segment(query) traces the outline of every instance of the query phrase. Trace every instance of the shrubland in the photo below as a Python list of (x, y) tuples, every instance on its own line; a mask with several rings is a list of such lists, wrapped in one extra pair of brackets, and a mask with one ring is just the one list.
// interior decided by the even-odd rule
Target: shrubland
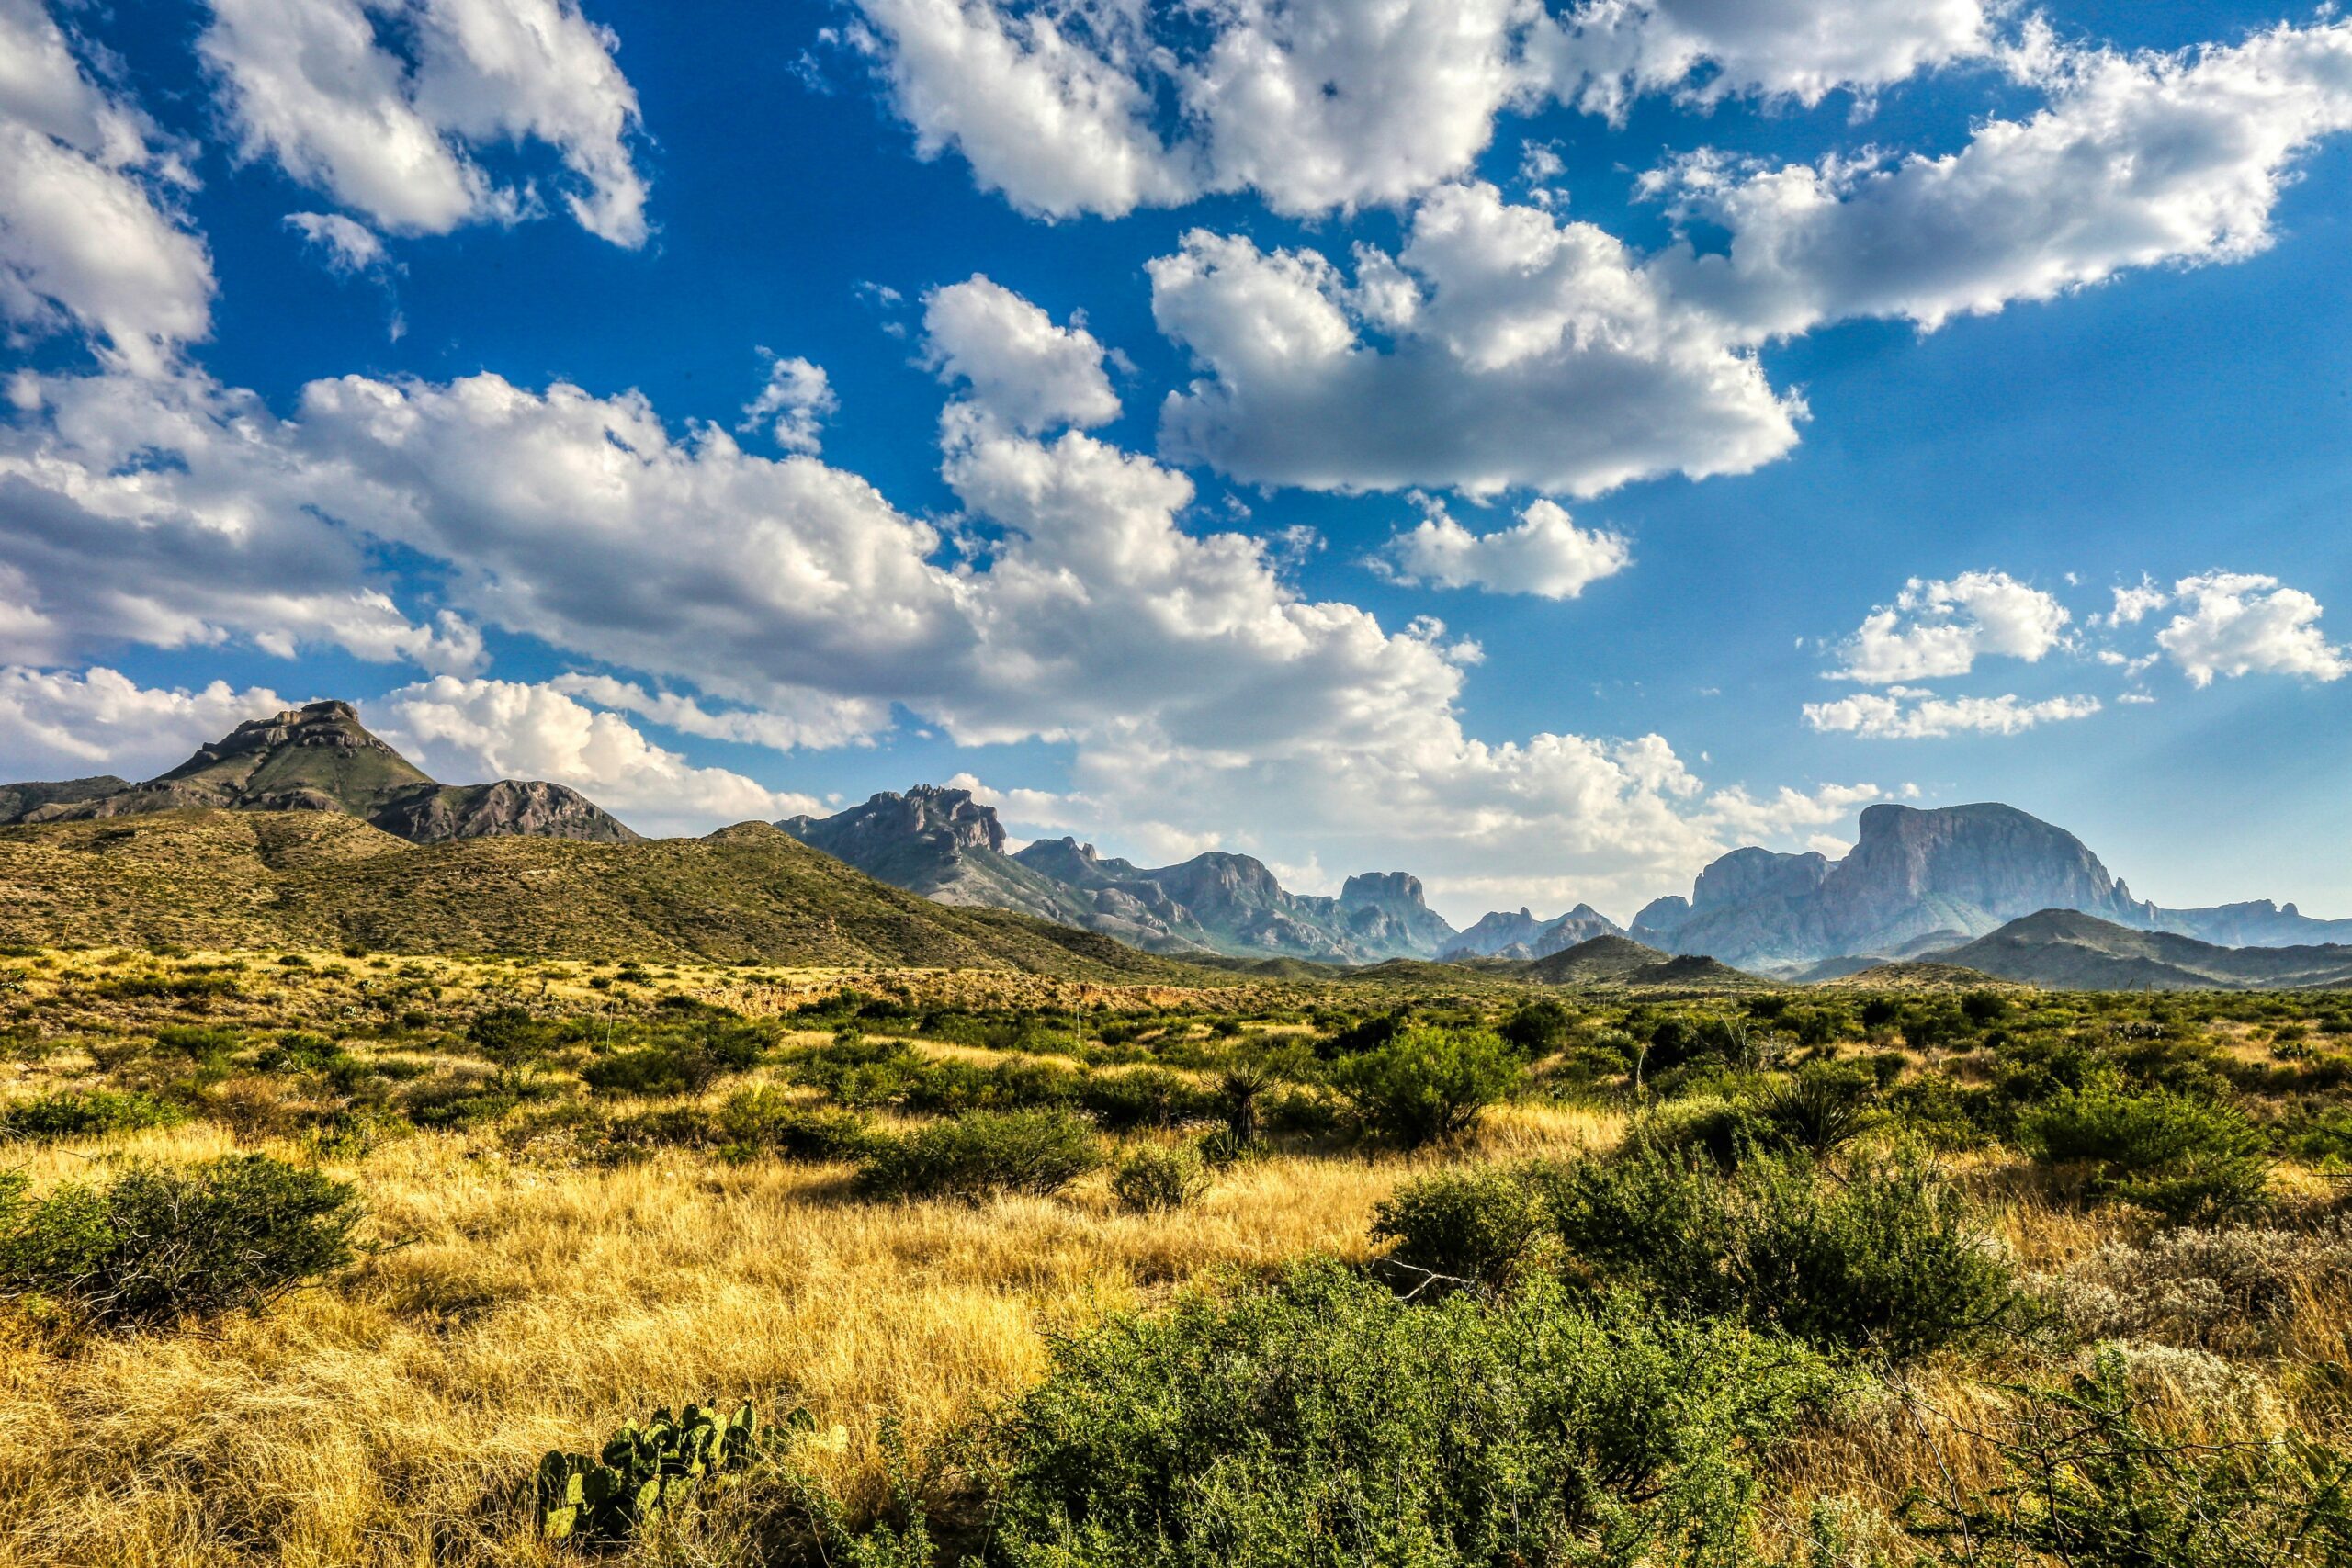
[(0, 956), (0, 1557), (24, 1562), (1141, 1564), (2327, 1564), (2351, 1562), (2352, 997), (1807, 988), (1690, 995), (1378, 980), (1131, 986), (1006, 974), (106, 949)]

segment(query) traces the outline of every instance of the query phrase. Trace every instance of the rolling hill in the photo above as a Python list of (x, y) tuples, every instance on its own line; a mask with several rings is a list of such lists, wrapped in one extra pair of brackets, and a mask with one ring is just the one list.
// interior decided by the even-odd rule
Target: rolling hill
[(2012, 921), (1980, 939), (1932, 954), (1936, 964), (1962, 966), (1985, 975), (2056, 988), (2088, 989), (2240, 989), (2352, 987), (2352, 946), (2335, 944), (2291, 947), (2224, 947), (2174, 933), (2133, 930), (2071, 910), (2047, 909)]
[(0, 942), (28, 945), (172, 943), (202, 947), (357, 946), (424, 953), (508, 953), (589, 959), (760, 961), (783, 964), (995, 968), (1079, 977), (1204, 982), (1207, 973), (1137, 953), (1106, 938), (1005, 912), (946, 907), (877, 882), (762, 823), (741, 824), (703, 838), (616, 843), (502, 835), (415, 845), (339, 812), (190, 809), (0, 828)]

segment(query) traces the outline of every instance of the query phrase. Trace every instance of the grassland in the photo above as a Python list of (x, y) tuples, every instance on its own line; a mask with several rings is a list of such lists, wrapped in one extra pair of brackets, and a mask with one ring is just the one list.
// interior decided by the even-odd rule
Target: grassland
[[(2343, 1446), (2352, 1412), (2352, 1244), (2342, 1230), (2352, 1010), (2336, 997), (2131, 998), (1833, 990), (1660, 1001), (1602, 992), (1422, 994), (1318, 980), (1173, 985), (1015, 971), (345, 954), (339, 947), (295, 951), (20, 950), (0, 961), (0, 1125), (34, 1198), (139, 1161), (171, 1167), (258, 1152), (354, 1183), (364, 1207), (357, 1259), (255, 1314), (121, 1331), (96, 1327), (35, 1291), (0, 1313), (0, 1560), (28, 1563), (535, 1563), (581, 1555), (538, 1540), (520, 1491), (543, 1450), (588, 1448), (650, 1406), (714, 1398), (808, 1412), (768, 1475), (619, 1550), (629, 1562), (882, 1561), (808, 1535), (808, 1489), (836, 1497), (850, 1522), (894, 1517), (889, 1432), (904, 1433), (910, 1483), (939, 1540), (987, 1549), (993, 1425), (1053, 1371), (1056, 1345), (1125, 1314), (1162, 1314), (1187, 1293), (1247, 1292), (1311, 1254), (1374, 1268), (1376, 1211), (1404, 1187), (1442, 1174), (1619, 1159), (1632, 1141), (1705, 1140), (1722, 1116), (1774, 1105), (1811, 1062), (1853, 1069), (1868, 1114), (1825, 1162), (1925, 1149), (2028, 1303), (2002, 1333), (1901, 1361), (1840, 1353), (1842, 1392), (1756, 1456), (1756, 1498), (1731, 1562), (2061, 1562), (2059, 1555), (1958, 1558), (1900, 1526), (1907, 1506), (1996, 1488), (2007, 1390), (2075, 1376), (2105, 1342), (2175, 1432)], [(854, 1162), (724, 1142), (730, 1106), (856, 1117), (884, 1140), (979, 1107), (1075, 1106), (1112, 1155), (1195, 1145), (1229, 1068), (1245, 1058), (1269, 1067), (1262, 1146), (1220, 1165), (1196, 1201), (1151, 1213), (1118, 1201), (1107, 1165), (1049, 1192), (888, 1201), (862, 1194)], [(2260, 1186), (2166, 1219), (1998, 1130), (2077, 1090), (2049, 1086), (2086, 1061), (2142, 1094), (2226, 1106)], [(1501, 1098), (1459, 1136), (1409, 1150), (1357, 1123), (1334, 1087), (1398, 1010), (1440, 1030), (1498, 1026), (1523, 1045)], [(2188, 1287), (2146, 1261), (2187, 1236), (2261, 1281), (2258, 1312), (2141, 1300)], [(11, 1111), (109, 1092), (169, 1109), (163, 1124), (61, 1135)], [(1152, 1073), (1163, 1109), (1137, 1116), (1121, 1086)], [(2242, 1562), (2341, 1562), (2282, 1551)]]

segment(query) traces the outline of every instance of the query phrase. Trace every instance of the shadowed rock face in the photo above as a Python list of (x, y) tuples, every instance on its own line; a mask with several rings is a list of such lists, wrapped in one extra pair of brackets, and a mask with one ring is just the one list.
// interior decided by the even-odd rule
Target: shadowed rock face
[(1798, 964), (1849, 954), (1898, 954), (1926, 938), (1948, 942), (1984, 934), (2011, 919), (2046, 908), (2071, 908), (2132, 926), (2153, 926), (2162, 912), (2137, 900), (2074, 835), (2009, 807), (1984, 804), (1933, 809), (1879, 804), (1861, 813), (1860, 841), (1834, 866), (1819, 854), (1779, 855), (1757, 849), (1738, 850), (1709, 865), (1697, 881), (1687, 914), (1665, 929), (1637, 920), (1636, 930), (1684, 953), (1708, 953), (1736, 964)]
[[(633, 841), (639, 836), (573, 789), (548, 783), (506, 781), (477, 785), (442, 785), (367, 729), (350, 705), (330, 699), (245, 723), (159, 777), (135, 786), (115, 781), (79, 781), (75, 786), (17, 785), (0, 791), (56, 791), (16, 818), (28, 822), (89, 819), (186, 808), (218, 808), (244, 811), (304, 810), (348, 814), (414, 842), (494, 836), (549, 837), (607, 842)], [(111, 790), (82, 790), (80, 784), (115, 784)]]

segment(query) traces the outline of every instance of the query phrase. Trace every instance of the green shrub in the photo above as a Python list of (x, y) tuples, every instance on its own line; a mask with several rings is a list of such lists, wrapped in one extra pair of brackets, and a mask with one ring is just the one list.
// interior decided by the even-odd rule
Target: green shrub
[(1498, 1026), (1497, 1033), (1527, 1057), (1534, 1057), (1561, 1048), (1576, 1018), (1566, 1006), (1552, 998), (1541, 998), (1521, 1004)]
[(1085, 1075), (1078, 1087), (1077, 1103), (1091, 1114), (1099, 1125), (1114, 1132), (1141, 1127), (1171, 1128), (1188, 1122), (1214, 1119), (1221, 1114), (1224, 1105), (1218, 1097), (1164, 1067), (1145, 1066), (1119, 1072), (1095, 1072)]
[(792, 1159), (823, 1162), (855, 1162), (875, 1152), (882, 1140), (863, 1115), (842, 1110), (812, 1106), (795, 1100), (773, 1086), (758, 1086), (735, 1092), (721, 1109), (717, 1119), (722, 1157), (739, 1161), (767, 1153)]
[(238, 1310), (257, 1311), (300, 1284), (344, 1265), (352, 1256), (347, 1235), (359, 1213), (353, 1187), (263, 1156), (231, 1156), (189, 1168), (130, 1166), (104, 1188), (68, 1183), (36, 1202), (26, 1196), (22, 1179), (0, 1179), (0, 1299), (47, 1298), (98, 1326), (157, 1325)]
[(1783, 1341), (1731, 1325), (1656, 1319), (1621, 1303), (1576, 1304), (1548, 1284), (1498, 1301), (1460, 1292), (1434, 1304), (1413, 1304), (1334, 1264), (1308, 1264), (1272, 1285), (1222, 1297), (1192, 1293), (1167, 1313), (1118, 1317), (1083, 1337), (1057, 1344), (1053, 1371), (995, 1429), (1001, 1484), (990, 1522), (1007, 1564), (1100, 1568), (1204, 1568), (1234, 1564), (1680, 1562), (1738, 1539), (1755, 1486), (1752, 1467), (1834, 1383), (1819, 1360)]
[(1830, 1180), (1802, 1157), (1758, 1156), (1727, 1177), (1685, 1156), (1638, 1146), (1618, 1160), (1585, 1160), (1548, 1173), (1546, 1197), (1551, 1224), (1565, 1247), (1604, 1282), (1627, 1284), (1693, 1314), (1735, 1315), (1774, 1325), (1814, 1344), (1869, 1348), (1899, 1360), (1983, 1335), (2009, 1316), (2020, 1299), (2011, 1268), (1995, 1250), (1960, 1194), (1922, 1161), (1908, 1157), (1857, 1167)]
[(1404, 1184), (1375, 1209), (1373, 1238), (1395, 1242), (1387, 1258), (1425, 1278), (1433, 1275), (1496, 1289), (1514, 1282), (1536, 1253), (1547, 1229), (1542, 1192), (1524, 1168), (1487, 1165), (1442, 1171)]
[(2263, 1137), (2236, 1110), (2220, 1101), (2160, 1089), (2134, 1095), (2103, 1081), (2088, 1089), (2063, 1090), (2022, 1117), (2019, 1134), (2042, 1159), (2057, 1164), (2081, 1164), (2093, 1168), (2093, 1192), (2149, 1208), (2177, 1222), (2205, 1221), (2240, 1215), (2260, 1208), (2267, 1197), (2268, 1173)]
[(1188, 1145), (1165, 1148), (1148, 1145), (1131, 1151), (1119, 1161), (1112, 1179), (1112, 1193), (1123, 1208), (1136, 1213), (1168, 1212), (1187, 1206), (1205, 1193), (1211, 1182), (1200, 1150)]
[(92, 1136), (113, 1132), (173, 1125), (186, 1120), (187, 1112), (180, 1105), (144, 1093), (98, 1089), (86, 1092), (55, 1091), (0, 1108), (0, 1140), (47, 1140)]
[(1487, 1031), (1417, 1026), (1404, 1030), (1380, 1047), (1341, 1059), (1331, 1070), (1330, 1085), (1366, 1132), (1412, 1148), (1464, 1133), (1509, 1091), (1521, 1072), (1519, 1060), (1498, 1037)]
[(455, 1075), (425, 1079), (413, 1084), (401, 1097), (400, 1107), (416, 1127), (431, 1131), (453, 1131), (502, 1118), (520, 1102), (517, 1095), (488, 1077)]
[(1046, 1193), (1056, 1191), (1101, 1164), (1102, 1156), (1094, 1131), (1080, 1119), (1061, 1111), (976, 1111), (887, 1140), (868, 1156), (857, 1179), (860, 1190), (871, 1195), (889, 1197), (953, 1196), (973, 1201), (1005, 1192)]

